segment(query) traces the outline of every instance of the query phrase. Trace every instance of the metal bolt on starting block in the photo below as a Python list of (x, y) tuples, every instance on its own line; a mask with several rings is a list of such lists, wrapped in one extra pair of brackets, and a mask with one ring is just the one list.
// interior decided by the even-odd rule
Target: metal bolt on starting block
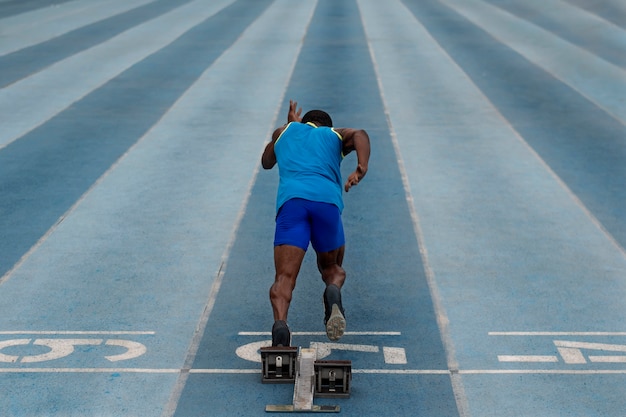
[(325, 361), (319, 360), (314, 362), (315, 375), (316, 379), (315, 396), (325, 398), (349, 398), (350, 394), (352, 373), (350, 360), (345, 360)]
[(296, 365), (298, 354), (298, 347), (264, 347), (260, 349), (262, 364), (262, 383), (294, 383), (295, 379)]

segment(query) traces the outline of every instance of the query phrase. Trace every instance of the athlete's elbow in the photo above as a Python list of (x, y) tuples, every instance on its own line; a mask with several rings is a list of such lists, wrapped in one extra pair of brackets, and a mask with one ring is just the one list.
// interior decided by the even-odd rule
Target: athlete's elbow
[(273, 168), (276, 163), (276, 160), (274, 159), (262, 157), (261, 164), (264, 169), (268, 170), (272, 168)]

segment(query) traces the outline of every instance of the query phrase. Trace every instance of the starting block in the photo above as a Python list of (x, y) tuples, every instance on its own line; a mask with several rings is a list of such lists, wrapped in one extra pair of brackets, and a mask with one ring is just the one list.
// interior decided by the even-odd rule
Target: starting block
[(349, 398), (350, 394), (352, 373), (351, 368), (351, 361), (347, 360), (339, 361), (316, 361), (314, 365), (315, 370), (316, 382), (315, 396), (326, 398)]
[(264, 347), (260, 349), (263, 369), (262, 370), (262, 383), (295, 383), (296, 362), (298, 355), (298, 347)]
[[(332, 405), (313, 405), (313, 396), (328, 398), (349, 398), (351, 385), (351, 361), (316, 361), (317, 353), (315, 348), (277, 347), (261, 348), (261, 353), (263, 368), (263, 383), (279, 383), (294, 382), (293, 403), (288, 405), (266, 405), (266, 412), (310, 412), (335, 413), (340, 412), (340, 407)], [(290, 369), (294, 369), (293, 375)]]

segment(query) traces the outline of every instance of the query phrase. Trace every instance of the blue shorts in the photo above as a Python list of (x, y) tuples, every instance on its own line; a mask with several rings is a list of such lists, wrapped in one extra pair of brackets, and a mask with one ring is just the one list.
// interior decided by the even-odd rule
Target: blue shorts
[(339, 208), (333, 204), (317, 202), (297, 198), (289, 200), (280, 208), (276, 218), (276, 224), (274, 246), (289, 245), (298, 247), (306, 251), (310, 242), (316, 252), (328, 252), (337, 249), (345, 244), (345, 237)]

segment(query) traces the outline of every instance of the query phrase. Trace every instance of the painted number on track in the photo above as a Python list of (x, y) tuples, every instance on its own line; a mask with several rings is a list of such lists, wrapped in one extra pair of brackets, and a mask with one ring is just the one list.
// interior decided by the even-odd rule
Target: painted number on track
[[(120, 339), (99, 339), (83, 338), (79, 339), (75, 338), (42, 338), (34, 339), (25, 338), (0, 341), (0, 362), (9, 363), (36, 363), (55, 360), (68, 356), (74, 352), (76, 346), (100, 346), (98, 345), (124, 347), (126, 351), (119, 354), (104, 356), (108, 361), (113, 362), (121, 361), (135, 358), (144, 354), (147, 350), (146, 346), (141, 343), (135, 341)], [(3, 353), (3, 350), (16, 349), (15, 347), (23, 347), (25, 346), (40, 346), (48, 349), (48, 351), (40, 354), (32, 355), (19, 355)]]

